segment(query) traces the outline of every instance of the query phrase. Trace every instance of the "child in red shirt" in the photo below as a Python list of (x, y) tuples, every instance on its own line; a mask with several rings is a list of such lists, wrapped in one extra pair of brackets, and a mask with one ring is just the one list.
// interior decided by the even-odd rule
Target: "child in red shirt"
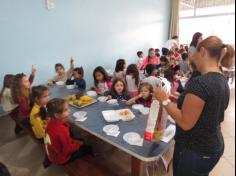
[[(30, 97), (31, 85), (33, 82), (35, 76), (36, 70), (33, 65), (32, 68), (32, 72), (29, 78), (24, 74), (23, 73), (15, 75), (11, 89), (11, 92), (14, 103), (18, 105), (16, 114), (14, 116), (14, 120), (19, 121), (24, 125), (30, 127), (29, 119), (30, 111)], [(15, 130), (15, 134), (18, 134), (22, 131), (21, 127), (20, 127), (16, 124)]]
[(80, 157), (88, 153), (92, 153), (92, 150), (90, 146), (86, 145), (81, 141), (71, 138), (70, 130), (70, 126), (67, 122), (70, 112), (68, 103), (63, 99), (56, 98), (51, 100), (50, 100), (47, 105), (47, 112), (51, 119), (48, 123), (46, 130), (46, 136), (44, 140), (45, 145), (46, 149), (46, 152), (50, 161), (55, 164), (60, 165), (62, 165), (72, 161), (79, 157)]

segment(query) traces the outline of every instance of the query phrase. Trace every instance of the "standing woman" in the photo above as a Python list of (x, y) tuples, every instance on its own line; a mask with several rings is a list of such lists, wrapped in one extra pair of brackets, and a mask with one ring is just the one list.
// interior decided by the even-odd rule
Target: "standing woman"
[(169, 102), (167, 93), (159, 87), (155, 92), (155, 96), (159, 100), (170, 115), (176, 122), (177, 126), (175, 137), (176, 145), (175, 143), (174, 160), (174, 176), (208, 176), (210, 172), (215, 166), (224, 152), (224, 142), (221, 130), (221, 124), (224, 120), (224, 113), (228, 106), (230, 93), (227, 81), (221, 71), (219, 66), (229, 67), (233, 64), (234, 50), (230, 45), (223, 44), (222, 40), (215, 36), (211, 36), (204, 40), (197, 46), (193, 61), (201, 75), (193, 79), (192, 81), (185, 91), (179, 98), (177, 102), (177, 106)]
[(190, 44), (190, 48), (188, 50), (188, 56), (189, 56), (188, 58), (191, 62), (194, 53), (196, 50), (197, 46), (203, 39), (203, 34), (199, 32), (197, 32), (193, 35), (192, 40)]

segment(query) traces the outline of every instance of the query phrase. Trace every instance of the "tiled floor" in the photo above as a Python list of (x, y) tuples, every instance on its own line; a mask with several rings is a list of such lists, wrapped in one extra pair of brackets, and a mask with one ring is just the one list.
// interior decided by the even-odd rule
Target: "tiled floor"
[[(62, 167), (56, 166), (52, 166), (45, 170), (42, 166), (43, 157), (44, 155), (41, 149), (33, 142), (31, 138), (25, 135), (20, 136), (16, 137), (13, 133), (14, 124), (10, 118), (5, 117), (0, 119), (0, 161), (7, 165), (12, 175), (13, 176), (64, 176), (66, 175)], [(233, 87), (231, 90), (231, 95), (230, 104), (225, 114), (225, 120), (222, 124), (222, 128), (223, 134), (225, 141), (225, 151), (223, 156), (220, 161), (211, 173), (210, 176), (235, 176), (235, 107), (235, 90)], [(128, 176), (131, 169), (123, 166), (129, 166), (129, 158), (123, 154), (119, 151), (112, 150), (109, 155), (112, 161), (113, 169), (119, 170), (121, 176)], [(126, 158), (124, 163), (116, 162), (117, 156), (121, 156)]]

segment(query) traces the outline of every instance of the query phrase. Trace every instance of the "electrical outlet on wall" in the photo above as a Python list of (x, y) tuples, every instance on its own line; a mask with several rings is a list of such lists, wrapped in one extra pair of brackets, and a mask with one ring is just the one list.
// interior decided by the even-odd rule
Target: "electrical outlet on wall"
[(53, 0), (45, 0), (47, 10), (51, 11), (52, 10), (55, 8), (55, 2), (54, 4)]

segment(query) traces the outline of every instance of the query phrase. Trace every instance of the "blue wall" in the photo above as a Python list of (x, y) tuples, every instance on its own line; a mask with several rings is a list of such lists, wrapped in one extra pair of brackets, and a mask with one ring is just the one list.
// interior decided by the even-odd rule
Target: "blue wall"
[(54, 64), (61, 61), (67, 69), (69, 66), (69, 60), (70, 56), (75, 56), (77, 66), (83, 65), (85, 72), (85, 79), (91, 86), (92, 80), (92, 71), (96, 66), (101, 65), (107, 68), (114, 68), (116, 59), (121, 57), (126, 59), (128, 64), (136, 61), (136, 50), (144, 50), (146, 52), (149, 47), (160, 47), (168, 37), (168, 33), (170, 13), (170, 0), (53, 0), (55, 4), (55, 9), (51, 11), (46, 10), (45, 5), (45, 0), (0, 0), (0, 83), (2, 87), (3, 76), (8, 73), (13, 73), (24, 72), (29, 75), (33, 63), (37, 69), (37, 76), (34, 84), (43, 83), (50, 77), (54, 76)]

